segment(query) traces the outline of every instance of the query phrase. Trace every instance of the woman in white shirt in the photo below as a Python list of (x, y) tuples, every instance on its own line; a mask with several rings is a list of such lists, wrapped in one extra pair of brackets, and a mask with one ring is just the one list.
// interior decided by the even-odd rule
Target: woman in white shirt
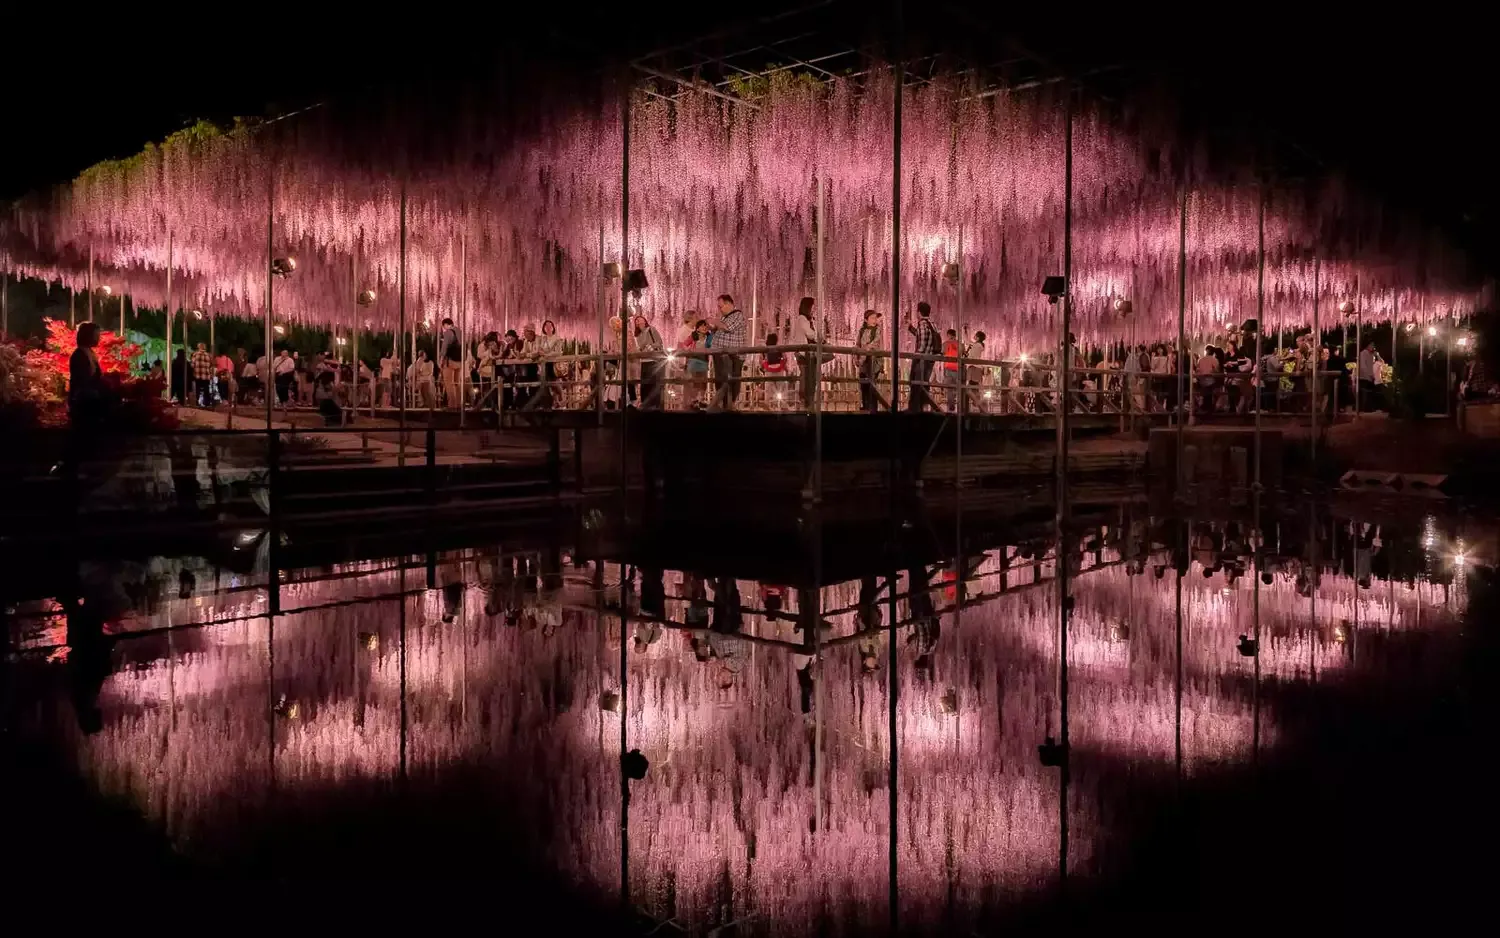
[(419, 350), (415, 361), (407, 373), (413, 389), (413, 406), (431, 408), (436, 406), (435, 370), (433, 364), (427, 357), (425, 350)]

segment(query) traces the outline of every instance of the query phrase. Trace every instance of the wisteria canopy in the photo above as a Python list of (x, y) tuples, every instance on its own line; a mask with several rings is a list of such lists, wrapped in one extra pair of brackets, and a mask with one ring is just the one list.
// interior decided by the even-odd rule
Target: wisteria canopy
[[(620, 260), (622, 180), (629, 175), (629, 263), (651, 279), (641, 303), (664, 323), (711, 309), (718, 294), (731, 293), (767, 327), (814, 290), (818, 177), (827, 186), (823, 278), (831, 335), (848, 336), (866, 307), (890, 312), (895, 71), (873, 62), (859, 75), (829, 78), (788, 69), (744, 79), (731, 96), (684, 83), (539, 75), (533, 83), (456, 95), (438, 104), (315, 109), (276, 121), (227, 129), (196, 125), (128, 160), (99, 164), (65, 187), (21, 201), (0, 220), (0, 268), (79, 289), (106, 284), (144, 306), (164, 306), (170, 265), (172, 306), (263, 318), (270, 253), (297, 258), (296, 275), (274, 283), (275, 319), (388, 331), (397, 323), (405, 193), (407, 322), (429, 324), (449, 314), (477, 331), (553, 318), (564, 335), (590, 336), (619, 303), (618, 287), (601, 279), (601, 263)], [(1164, 339), (1177, 333), (1184, 204), (1186, 329), (1208, 336), (1256, 315), (1261, 203), (1264, 207), (1264, 321), (1273, 328), (1310, 325), (1316, 300), (1325, 327), (1349, 317), (1418, 322), (1470, 314), (1489, 298), (1443, 238), (1334, 180), (1279, 182), (1263, 168), (1208, 158), (1206, 142), (1181, 140), (1169, 105), (1092, 101), (1057, 84), (978, 95), (958, 73), (906, 86), (901, 99), (901, 311), (926, 298), (941, 322), (988, 332), (994, 349), (1019, 351), (1055, 340), (1057, 310), (1039, 292), (1043, 277), (1063, 272), (1065, 140), (1071, 122), (1073, 315), (1077, 334), (1088, 342)], [(941, 273), (955, 261), (963, 272), (956, 284)], [(368, 307), (354, 301), (366, 288), (377, 294)], [(629, 110), (628, 173), (622, 121)]]

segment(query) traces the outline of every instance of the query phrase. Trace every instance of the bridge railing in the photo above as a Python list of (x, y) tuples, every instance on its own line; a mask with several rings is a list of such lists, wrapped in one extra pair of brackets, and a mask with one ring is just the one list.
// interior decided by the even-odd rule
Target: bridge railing
[[(622, 366), (619, 352), (506, 363), (494, 380), (477, 386), (473, 407), (506, 411), (615, 409), (628, 406), (677, 411), (734, 409), (770, 413), (847, 413), (888, 411), (895, 392), (897, 409), (985, 415), (1055, 414), (1059, 405), (1059, 367), (1024, 355), (1011, 358), (971, 358), (901, 352), (893, 386), (890, 351), (827, 345), (760, 345), (731, 349), (675, 349), (627, 353)], [(1178, 373), (1127, 372), (1115, 367), (1068, 367), (1063, 382), (1070, 412), (1131, 417), (1175, 413), (1181, 389)], [(1259, 383), (1253, 373), (1188, 374), (1186, 411), (1199, 415), (1253, 412), (1258, 397), (1265, 412), (1309, 415), (1312, 398), (1308, 373), (1270, 373)], [(1325, 412), (1338, 396), (1337, 374), (1323, 371), (1318, 407)]]

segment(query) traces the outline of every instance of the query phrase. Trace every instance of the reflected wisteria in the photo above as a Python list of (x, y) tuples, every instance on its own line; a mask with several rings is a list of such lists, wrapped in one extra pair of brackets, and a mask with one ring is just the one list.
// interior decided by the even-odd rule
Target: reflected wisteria
[[(755, 933), (880, 931), (896, 909), (904, 927), (979, 929), (1009, 908), (1049, 894), (1060, 875), (1086, 880), (1109, 867), (1141, 788), (1239, 770), (1276, 751), (1296, 723), (1286, 692), (1380, 677), (1386, 654), (1400, 636), (1457, 630), (1468, 601), (1463, 562), (1455, 562), (1451, 521), (1375, 523), (1300, 513), (1262, 524), (1129, 515), (1053, 540), (1016, 538), (840, 583), (773, 583), (646, 568), (572, 547), (514, 551), (492, 546), (268, 574), (262, 564), (228, 575), (200, 559), (155, 561), (100, 622), (86, 585), (129, 581), (82, 575), (84, 598), (21, 605), (10, 634), (35, 703), (18, 720), (22, 732), (64, 748), (100, 793), (127, 801), (193, 860), (252, 864), (269, 843), (339, 854), (336, 839), (316, 840), (328, 812), (397, 794), (440, 819), (431, 836), (481, 856), (503, 834), (506, 850), (606, 901), (624, 896), (636, 914), (695, 933), (734, 923)], [(1038, 745), (1055, 734), (1067, 708), (1069, 783), (1039, 757)], [(1058, 564), (1071, 571), (1066, 661), (1059, 661)], [(650, 767), (622, 791), (621, 756), (637, 749)], [(268, 590), (279, 590), (280, 615), (267, 618)]]

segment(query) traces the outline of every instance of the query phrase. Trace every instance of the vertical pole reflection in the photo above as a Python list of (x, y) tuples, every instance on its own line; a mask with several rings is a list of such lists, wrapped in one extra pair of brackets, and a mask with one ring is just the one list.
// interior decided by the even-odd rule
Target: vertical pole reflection
[[(900, 313), (902, 235), (901, 220), (901, 177), (902, 123), (904, 84), (903, 0), (894, 0), (895, 73), (893, 98), (891, 303), (890, 320), (892, 384), (890, 406), (892, 435), (890, 479), (891, 501), (892, 549), (896, 546), (897, 522), (895, 507), (897, 472), (900, 465), (898, 412), (900, 395), (900, 328), (898, 324)], [(897, 708), (899, 690), (896, 641), (898, 579), (893, 567), (890, 577), (887, 679), (889, 756), (888, 801), (889, 893), (888, 897), (890, 934), (897, 935), (899, 926), (897, 810), (898, 763)]]
[(620, 651), (619, 655), (620, 681), (620, 717), (619, 756), (621, 808), (620, 821), (620, 903), (622, 911), (628, 912), (630, 905), (629, 866), (629, 806), (630, 802), (629, 777), (627, 772), (629, 699), (628, 694), (628, 644), (627, 640), (629, 597), (634, 574), (632, 569), (622, 564), (620, 590)]
[(407, 620), (406, 563), (404, 558), (399, 567), (398, 665), (399, 669), (399, 748), (398, 779), (401, 787), (404, 792), (408, 774), (407, 641)]
[(1072, 131), (1072, 88), (1065, 95), (1064, 230), (1063, 270), (1064, 286), (1059, 359), (1059, 392), (1056, 491), (1056, 578), (1058, 586), (1058, 652), (1059, 744), (1061, 755), (1059, 770), (1059, 897), (1065, 896), (1067, 887), (1069, 763), (1068, 680), (1068, 633), (1070, 606), (1069, 569), (1072, 553), (1067, 539), (1068, 505), (1068, 414), (1072, 405), (1070, 397), (1072, 356), (1071, 313)]

